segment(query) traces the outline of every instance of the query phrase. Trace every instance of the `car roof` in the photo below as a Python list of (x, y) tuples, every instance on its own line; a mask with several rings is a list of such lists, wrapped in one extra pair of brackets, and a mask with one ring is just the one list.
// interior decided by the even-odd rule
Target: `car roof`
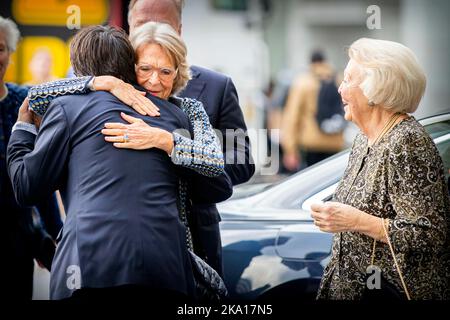
[[(247, 197), (228, 201), (219, 205), (219, 212), (250, 212), (259, 213), (258, 216), (264, 216), (264, 210), (269, 215), (274, 209), (278, 209), (280, 215), (287, 210), (296, 209), (297, 213), (303, 206), (302, 205), (307, 199), (325, 189), (335, 187), (341, 178), (348, 163), (349, 149), (341, 152), (299, 172), (277, 183), (265, 187), (265, 189)], [(418, 121), (427, 129), (434, 139), (445, 136), (449, 133), (450, 112), (425, 118)], [(445, 126), (434, 125), (445, 122)]]

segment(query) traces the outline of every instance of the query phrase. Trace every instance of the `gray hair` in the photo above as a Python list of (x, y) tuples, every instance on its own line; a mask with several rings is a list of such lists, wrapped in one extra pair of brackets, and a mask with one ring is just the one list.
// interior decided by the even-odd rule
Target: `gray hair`
[(189, 66), (186, 59), (187, 53), (187, 48), (184, 42), (176, 31), (169, 24), (154, 22), (148, 22), (134, 30), (132, 34), (130, 34), (130, 40), (133, 47), (136, 52), (141, 45), (154, 43), (158, 44), (169, 54), (175, 63), (175, 67), (178, 71), (173, 84), (173, 88), (171, 94), (175, 94), (181, 91), (187, 84), (191, 77)]
[[(182, 16), (182, 11), (184, 7), (185, 3), (185, 1), (183, 0), (172, 0), (174, 3), (177, 10), (178, 15), (178, 19), (181, 24)], [(127, 16), (128, 22), (129, 25), (131, 21), (131, 15), (134, 7), (139, 0), (131, 0), (128, 7), (128, 14)]]
[(14, 22), (10, 19), (0, 16), (0, 32), (3, 32), (5, 36), (8, 49), (10, 52), (14, 52), (16, 50), (17, 44), (20, 38), (20, 33), (17, 26), (15, 22)]
[(361, 38), (353, 43), (349, 49), (349, 56), (356, 62), (359, 67), (362, 78), (362, 81), (359, 85), (367, 99), (377, 105), (381, 104), (388, 110), (395, 112), (400, 112), (411, 113), (416, 111), (424, 93), (426, 85), (426, 76), (415, 55), (412, 50), (397, 42), (366, 38)]

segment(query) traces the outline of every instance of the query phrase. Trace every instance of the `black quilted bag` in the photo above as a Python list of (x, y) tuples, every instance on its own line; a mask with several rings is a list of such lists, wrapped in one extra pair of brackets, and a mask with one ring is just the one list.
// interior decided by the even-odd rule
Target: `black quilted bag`
[(227, 290), (223, 280), (217, 272), (202, 259), (198, 256), (192, 251), (188, 249), (195, 280), (197, 300), (201, 301), (210, 302), (217, 302), (223, 300), (227, 295)]
[[(224, 299), (228, 294), (224, 281), (218, 273), (207, 263), (197, 255), (194, 253), (191, 233), (186, 214), (186, 206), (178, 202), (179, 206), (179, 215), (180, 219), (186, 228), (186, 238), (187, 248), (194, 276), (196, 291), (196, 299), (201, 302), (218, 302)], [(186, 195), (185, 190), (185, 184), (180, 183), (181, 194), (183, 198)]]

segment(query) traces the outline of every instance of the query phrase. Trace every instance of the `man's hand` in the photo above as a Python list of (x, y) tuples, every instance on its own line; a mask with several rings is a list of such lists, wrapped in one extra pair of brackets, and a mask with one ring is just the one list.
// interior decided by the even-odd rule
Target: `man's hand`
[(37, 129), (39, 130), (42, 120), (42, 117), (33, 112), (32, 111), (33, 121)]
[(27, 96), (23, 102), (20, 108), (19, 109), (18, 117), (17, 121), (20, 121), (32, 124), (34, 124), (33, 112), (30, 110), (29, 109), (29, 101)]

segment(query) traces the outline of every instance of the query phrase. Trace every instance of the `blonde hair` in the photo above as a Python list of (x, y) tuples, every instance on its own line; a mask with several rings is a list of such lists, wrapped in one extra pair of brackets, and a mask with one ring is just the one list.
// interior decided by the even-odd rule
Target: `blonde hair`
[(395, 112), (402, 112), (411, 113), (417, 110), (420, 101), (423, 96), (426, 85), (426, 77), (422, 68), (419, 64), (416, 56), (408, 47), (396, 42), (366, 38), (362, 38), (355, 41), (350, 47), (348, 51), (349, 57), (354, 60), (362, 72), (362, 81), (359, 85), (367, 99), (376, 105), (381, 104), (388, 110)]
[(7, 18), (0, 16), (0, 32), (3, 32), (5, 36), (8, 49), (8, 51), (13, 52), (17, 49), (16, 48), (18, 42), (20, 38), (20, 33), (16, 24), (11, 20)]
[(173, 88), (171, 94), (175, 94), (181, 91), (187, 84), (191, 77), (189, 66), (186, 59), (187, 53), (187, 48), (184, 42), (175, 30), (169, 24), (154, 22), (148, 22), (134, 30), (130, 37), (131, 44), (136, 52), (141, 45), (153, 43), (158, 44), (170, 55), (175, 64), (175, 67), (178, 71), (174, 81)]

